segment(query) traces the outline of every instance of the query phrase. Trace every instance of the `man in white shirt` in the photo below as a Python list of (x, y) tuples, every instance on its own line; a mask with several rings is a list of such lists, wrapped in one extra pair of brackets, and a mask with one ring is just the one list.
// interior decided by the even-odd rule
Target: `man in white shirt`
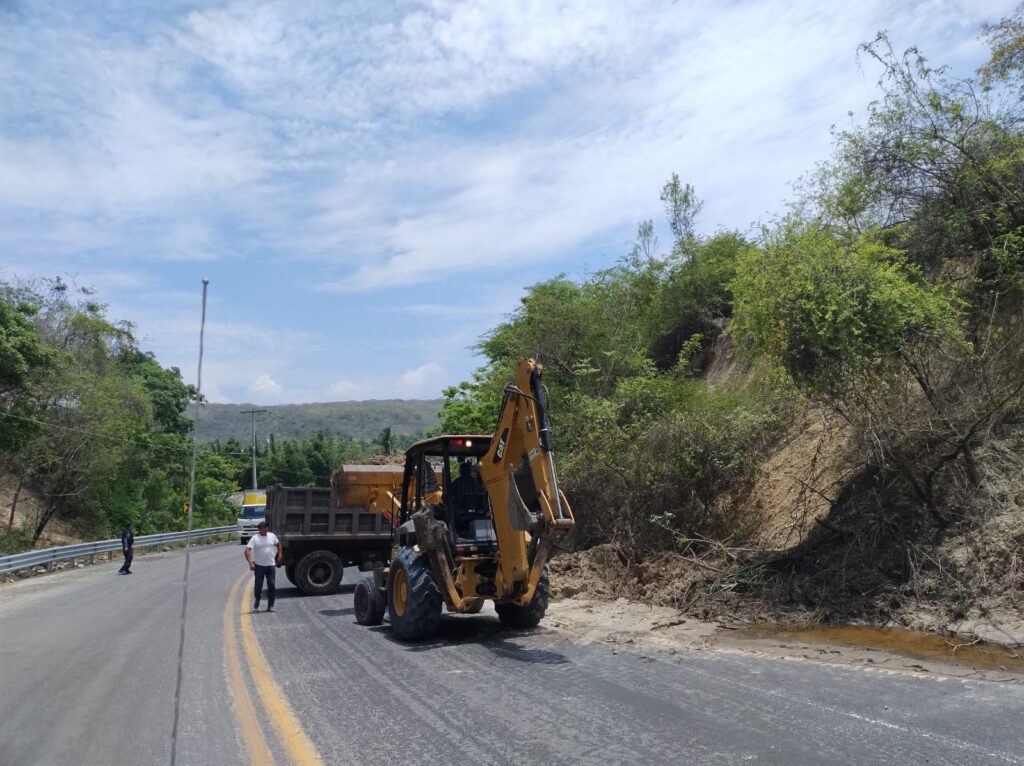
[(258, 526), (258, 533), (250, 538), (244, 552), (245, 558), (249, 565), (250, 570), (255, 573), (254, 597), (254, 611), (258, 611), (260, 605), (264, 579), (267, 583), (268, 599), (267, 612), (273, 612), (276, 592), (276, 566), (282, 562), (283, 558), (282, 547), (276, 535), (270, 532), (267, 521), (261, 521)]

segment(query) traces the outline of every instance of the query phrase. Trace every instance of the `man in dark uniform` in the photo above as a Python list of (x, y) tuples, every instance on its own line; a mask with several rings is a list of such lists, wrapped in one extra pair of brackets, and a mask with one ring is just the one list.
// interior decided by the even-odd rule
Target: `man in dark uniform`
[(134, 537), (131, 523), (130, 522), (124, 526), (121, 539), (124, 562), (119, 571), (120, 574), (132, 574), (130, 569), (133, 557), (133, 549)]

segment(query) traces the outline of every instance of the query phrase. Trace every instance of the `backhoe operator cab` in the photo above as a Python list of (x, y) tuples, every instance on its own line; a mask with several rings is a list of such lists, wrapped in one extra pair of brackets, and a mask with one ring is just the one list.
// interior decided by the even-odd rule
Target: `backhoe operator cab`
[(547, 562), (551, 541), (573, 529), (574, 522), (569, 505), (557, 484), (541, 379), (541, 365), (530, 358), (518, 361), (515, 383), (507, 384), (495, 435), (446, 435), (418, 442), (407, 449), (402, 491), (398, 499), (390, 566), (376, 570), (358, 583), (354, 595), (355, 617), (360, 624), (380, 625), (386, 611), (396, 636), (406, 641), (430, 636), (439, 626), (443, 606), (451, 613), (478, 613), (486, 599), (492, 599), (502, 624), (509, 627), (532, 627), (538, 624), (547, 609), (549, 592)]

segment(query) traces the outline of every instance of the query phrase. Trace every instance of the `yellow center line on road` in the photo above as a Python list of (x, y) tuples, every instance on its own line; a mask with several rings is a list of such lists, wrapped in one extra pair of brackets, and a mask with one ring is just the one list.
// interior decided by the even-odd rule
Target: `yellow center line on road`
[(243, 590), (240, 602), (241, 629), (243, 645), (251, 674), (265, 710), (294, 766), (324, 766), (320, 756), (303, 729), (297, 717), (278, 686), (268, 673), (266, 660), (257, 642), (252, 626), (250, 615), (246, 609), (248, 593)]
[(241, 732), (241, 738), (248, 757), (248, 762), (254, 766), (274, 766), (269, 749), (266, 745), (244, 678), (236, 640), (234, 613), (233, 606), (236, 602), (236, 595), (245, 579), (244, 575), (236, 582), (231, 591), (224, 610), (223, 624), (224, 653), (228, 674), (228, 687), (234, 702), (235, 713)]

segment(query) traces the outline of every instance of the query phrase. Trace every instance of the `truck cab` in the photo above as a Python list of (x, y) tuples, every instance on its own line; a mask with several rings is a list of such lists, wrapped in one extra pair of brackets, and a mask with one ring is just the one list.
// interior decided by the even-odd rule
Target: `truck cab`
[(240, 544), (245, 545), (253, 535), (257, 533), (258, 524), (265, 519), (267, 500), (266, 492), (255, 490), (244, 493), (241, 511), (236, 523), (238, 528)]

